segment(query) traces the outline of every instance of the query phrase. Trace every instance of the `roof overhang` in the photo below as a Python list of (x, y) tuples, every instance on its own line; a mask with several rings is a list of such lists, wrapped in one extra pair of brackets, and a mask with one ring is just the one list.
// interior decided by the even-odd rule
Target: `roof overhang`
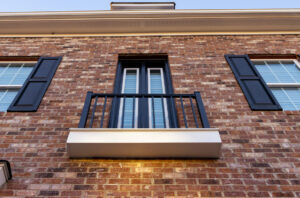
[(215, 33), (227, 34), (232, 33), (300, 33), (300, 9), (259, 9), (257, 10), (170, 10), (148, 11), (78, 11), (56, 12), (40, 12), (18, 13), (0, 13), (0, 35), (43, 35), (82, 34), (172, 34), (195, 33), (202, 33), (206, 34)]

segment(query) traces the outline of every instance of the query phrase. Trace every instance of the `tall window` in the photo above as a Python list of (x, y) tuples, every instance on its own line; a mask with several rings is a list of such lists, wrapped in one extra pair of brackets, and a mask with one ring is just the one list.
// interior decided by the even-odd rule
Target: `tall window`
[(256, 68), (267, 84), (270, 88), (272, 92), (283, 109), (284, 110), (300, 110), (300, 70), (299, 63), (295, 60), (274, 60), (252, 60)]
[[(168, 112), (166, 108), (167, 104), (166, 103), (166, 99), (164, 98), (150, 98), (148, 99), (149, 109), (149, 126), (152, 128), (169, 128), (168, 117)], [(163, 73), (163, 68), (148, 68), (148, 93), (151, 94), (166, 94), (165, 89)]]
[(163, 97), (163, 94), (172, 93), (172, 85), (168, 66), (167, 59), (161, 57), (155, 60), (147, 58), (136, 59), (132, 58), (128, 59), (124, 59), (120, 58), (115, 85), (115, 93), (128, 94), (161, 94), (162, 97), (145, 98), (123, 97), (113, 103), (118, 106), (117, 110), (118, 114), (115, 118), (111, 118), (111, 127), (124, 128), (170, 128), (174, 120), (169, 120), (169, 113), (170, 105), (168, 99)]
[[(137, 127), (138, 115), (138, 99), (132, 98), (122, 98), (121, 101), (119, 110), (118, 127), (119, 128), (135, 128)], [(137, 68), (125, 68), (123, 72), (123, 80), (121, 93), (131, 94), (135, 94), (139, 93), (139, 69)]]
[(19, 90), (23, 85), (25, 81), (31, 72), (35, 64), (35, 62), (0, 62), (0, 112), (6, 111), (13, 100), (17, 94)]

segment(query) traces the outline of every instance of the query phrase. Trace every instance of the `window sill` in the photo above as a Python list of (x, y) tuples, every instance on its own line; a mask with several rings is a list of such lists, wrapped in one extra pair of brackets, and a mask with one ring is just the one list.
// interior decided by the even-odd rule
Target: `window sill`
[(221, 145), (222, 143), (218, 129), (210, 128), (189, 128), (167, 129), (122, 129), (100, 128), (71, 128), (67, 141), (68, 154), (70, 158), (87, 158), (91, 157), (116, 158), (218, 158), (220, 155)]

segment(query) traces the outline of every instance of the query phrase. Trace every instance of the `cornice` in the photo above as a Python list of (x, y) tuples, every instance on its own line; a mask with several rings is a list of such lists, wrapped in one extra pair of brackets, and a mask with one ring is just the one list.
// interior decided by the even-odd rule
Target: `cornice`
[(75, 11), (53, 12), (34, 12), (12, 13), (0, 13), (0, 35), (36, 35), (97, 34), (175, 34), (190, 33), (207, 34), (216, 32), (226, 34), (231, 33), (236, 34), (247, 33), (254, 34), (267, 32), (270, 33), (288, 33), (300, 31), (300, 9), (261, 9), (243, 10), (162, 10), (140, 11)]

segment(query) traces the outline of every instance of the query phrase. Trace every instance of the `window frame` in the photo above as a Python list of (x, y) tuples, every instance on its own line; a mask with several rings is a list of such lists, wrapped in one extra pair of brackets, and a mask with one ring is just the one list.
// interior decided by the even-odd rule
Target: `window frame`
[[(6, 84), (0, 85), (0, 90), (8, 90), (6, 91), (12, 90), (17, 91), (17, 93), (13, 99), (11, 100), (10, 104), (5, 111), (0, 111), (1, 112), (7, 112), (7, 111), (14, 100), (17, 96), (22, 87), (26, 84), (27, 79), (29, 78), (35, 67), (38, 61), (20, 60), (0, 60), (0, 64), (7, 64), (9, 69), (11, 63), (12, 64), (21, 64), (23, 65), (19, 67), (21, 68), (25, 65), (23, 64), (34, 64), (30, 67), (32, 67), (32, 69), (28, 75), (23, 83), (24, 84), (12, 85)], [(0, 97), (1, 100), (3, 98), (1, 97)], [(27, 67), (29, 67), (28, 65)]]
[[(251, 62), (255, 67), (256, 70), (255, 62), (259, 62), (274, 61), (292, 61), (296, 66), (299, 70), (300, 73), (300, 65), (299, 61), (295, 58), (296, 59), (290, 58), (265, 58), (267, 59), (261, 58), (251, 58)], [(270, 90), (271, 92), (271, 88), (300, 88), (300, 83), (267, 83), (263, 77), (264, 76), (261, 76), (262, 78), (265, 82), (267, 86)], [(300, 109), (294, 110), (287, 110), (283, 109), (283, 111), (299, 111)], [(274, 97), (278, 100), (274, 94)], [(280, 106), (282, 106), (279, 102)]]

